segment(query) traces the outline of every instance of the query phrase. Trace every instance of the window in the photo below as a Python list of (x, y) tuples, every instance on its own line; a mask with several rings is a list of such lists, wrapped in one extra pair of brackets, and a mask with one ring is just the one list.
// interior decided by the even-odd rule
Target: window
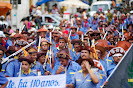
[(99, 5), (93, 5), (91, 9), (91, 11), (99, 11), (99, 8), (102, 8), (102, 11), (107, 11), (109, 8), (107, 4), (101, 4)]
[(113, 8), (113, 4), (111, 4), (111, 10)]
[(48, 23), (53, 23), (53, 19), (49, 17), (45, 17), (45, 22)]

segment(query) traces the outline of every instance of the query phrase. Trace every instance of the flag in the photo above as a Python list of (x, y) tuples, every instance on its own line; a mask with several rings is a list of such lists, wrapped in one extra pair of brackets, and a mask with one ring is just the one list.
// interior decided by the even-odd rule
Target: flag
[(110, 78), (106, 78), (109, 79), (107, 84), (106, 84), (104, 88), (133, 88), (133, 43), (132, 45), (129, 49), (125, 54), (121, 60), (117, 65), (114, 70), (109, 77)]

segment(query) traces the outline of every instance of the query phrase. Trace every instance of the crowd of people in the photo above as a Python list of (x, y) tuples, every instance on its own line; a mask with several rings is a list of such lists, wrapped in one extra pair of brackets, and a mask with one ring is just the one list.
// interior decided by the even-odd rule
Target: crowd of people
[[(51, 25), (46, 26), (41, 24), (41, 17), (42, 11), (41, 13), (38, 6), (37, 11), (31, 10), (31, 15), (36, 14), (30, 19), (29, 17), (24, 20), (22, 29), (17, 29), (16, 31), (12, 30), (11, 25), (7, 22), (3, 21), (7, 19), (2, 16), (0, 18), (0, 56), (1, 60), (0, 85), (4, 88), (9, 81), (4, 77), (17, 77), (38, 76), (42, 76), (51, 75), (62, 74), (66, 73), (66, 88), (100, 88), (103, 84), (107, 84), (106, 83), (107, 76), (108, 77), (127, 51), (133, 42), (133, 13), (119, 13), (118, 15), (116, 10), (114, 14), (110, 13), (110, 9), (106, 15), (101, 9), (91, 17), (85, 14), (87, 10), (83, 10), (81, 14), (74, 14), (70, 21), (63, 19), (58, 27), (54, 27)], [(53, 14), (56, 14), (58, 9), (54, 8), (57, 6), (53, 6), (54, 9), (52, 10)], [(43, 14), (49, 14), (46, 10)]]

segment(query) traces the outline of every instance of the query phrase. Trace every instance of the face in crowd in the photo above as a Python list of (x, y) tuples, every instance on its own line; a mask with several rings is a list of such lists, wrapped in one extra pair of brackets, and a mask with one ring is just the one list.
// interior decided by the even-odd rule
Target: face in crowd
[(42, 65), (45, 61), (45, 55), (41, 55), (43, 56), (39, 57), (38, 62), (40, 62)]
[(65, 40), (63, 39), (59, 39), (59, 48), (64, 48), (66, 43), (65, 44)]
[(40, 31), (39, 36), (41, 36), (41, 38), (45, 38), (46, 34), (46, 32), (41, 32)]
[(60, 58), (59, 60), (62, 66), (63, 65), (65, 68), (68, 64), (68, 60), (63, 58)]
[(26, 61), (22, 61), (22, 68), (24, 72), (28, 72), (30, 67), (31, 67), (31, 64)]
[(74, 45), (74, 49), (77, 50), (79, 49), (80, 45), (79, 43), (75, 43)]
[(0, 51), (0, 57), (1, 59), (4, 55), (4, 53), (1, 49)]
[[(115, 64), (118, 64), (121, 59), (122, 59), (123, 55), (121, 54), (118, 56), (113, 56), (113, 57)], [(119, 53), (118, 52), (118, 54), (119, 54)]]
[(87, 59), (91, 56), (90, 55), (88, 50), (82, 50), (81, 53), (81, 58), (83, 59)]
[(76, 33), (76, 29), (73, 28), (72, 30), (72, 34)]
[(49, 44), (46, 42), (42, 42), (41, 45), (41, 49), (44, 51), (48, 50)]
[(97, 56), (100, 57), (101, 57), (101, 53), (102, 54), (100, 50), (96, 49)]
[(37, 58), (37, 53), (33, 53), (29, 55), (31, 56), (31, 57), (35, 62)]

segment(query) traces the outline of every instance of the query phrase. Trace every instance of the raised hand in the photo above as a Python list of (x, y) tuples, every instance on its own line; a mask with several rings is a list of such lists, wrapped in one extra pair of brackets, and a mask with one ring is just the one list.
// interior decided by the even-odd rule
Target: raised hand
[(88, 61), (83, 61), (83, 62), (87, 69), (91, 69), (91, 66)]
[(61, 65), (56, 72), (56, 74), (59, 74), (63, 72), (65, 68), (63, 67), (65, 66)]

